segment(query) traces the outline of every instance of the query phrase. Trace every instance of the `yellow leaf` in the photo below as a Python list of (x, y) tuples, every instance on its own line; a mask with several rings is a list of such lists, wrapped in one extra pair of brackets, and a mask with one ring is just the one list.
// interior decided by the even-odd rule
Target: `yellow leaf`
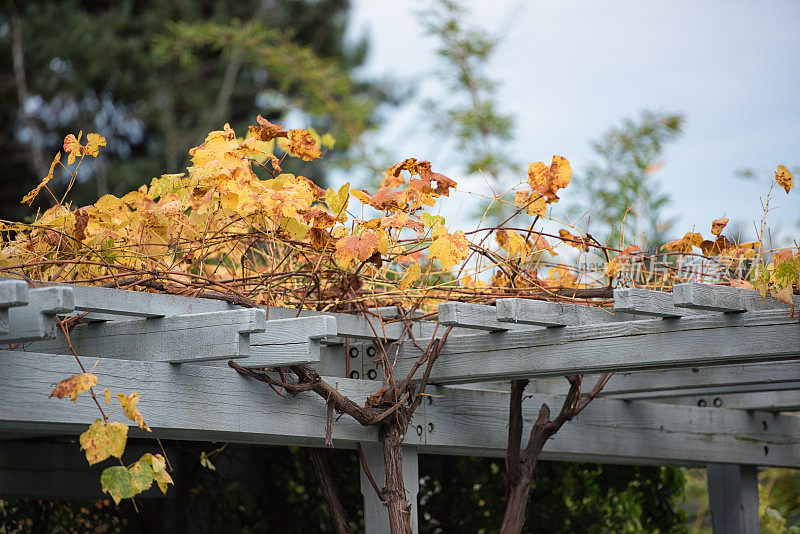
[(127, 396), (121, 393), (116, 394), (120, 405), (123, 409), (125, 416), (137, 423), (139, 427), (147, 431), (152, 431), (145, 423), (141, 414), (136, 405), (139, 401), (139, 393), (135, 391)]
[(525, 260), (527, 257), (531, 247), (527, 240), (520, 235), (516, 230), (501, 230), (496, 231), (495, 237), (499, 245), (505, 249), (511, 256), (520, 255), (521, 259)]
[(105, 402), (106, 405), (110, 404), (112, 396), (112, 392), (107, 388), (104, 388), (104, 392)]
[(467, 257), (469, 252), (469, 245), (463, 231), (458, 231), (451, 235), (442, 227), (438, 227), (434, 232), (434, 238), (430, 248), (429, 258), (434, 259), (438, 259), (445, 270), (450, 270), (453, 266)]
[(366, 191), (353, 189), (355, 190), (350, 190), (350, 194), (359, 200), (362, 204), (367, 205), (369, 204), (371, 197)]
[(558, 200), (557, 191), (568, 186), (572, 173), (569, 162), (561, 156), (556, 155), (552, 157), (552, 162), (549, 167), (542, 162), (533, 163), (529, 166), (528, 175), (528, 180), (532, 190), (537, 192), (546, 197), (548, 202), (554, 202)]
[(615, 277), (618, 272), (620, 268), (620, 263), (616, 256), (615, 258), (605, 264), (604, 269), (605, 272), (608, 277), (611, 278)]
[(94, 205), (98, 212), (105, 215), (110, 216), (113, 218), (120, 218), (126, 211), (126, 205), (122, 200), (110, 194), (106, 194), (99, 199)]
[(778, 184), (785, 189), (787, 195), (793, 187), (792, 173), (783, 165), (778, 165), (775, 174), (775, 179)]
[(671, 241), (662, 246), (662, 250), (666, 250), (672, 252), (691, 253), (693, 245), (700, 248), (703, 241), (701, 234), (697, 233), (690, 233), (685, 234), (683, 238)]
[(332, 213), (339, 221), (344, 222), (348, 221), (346, 211), (349, 200), (350, 193), (349, 189), (350, 185), (349, 182), (341, 186), (338, 191), (334, 191), (334, 189), (330, 188), (326, 191), (325, 202)]
[(331, 232), (331, 236), (336, 239), (339, 239), (345, 237), (349, 235), (349, 230), (348, 228), (343, 226), (338, 226), (340, 227), (335, 227)]
[(722, 231), (726, 226), (730, 220), (727, 218), (723, 218), (712, 221), (711, 231), (713, 235), (719, 236)]
[(81, 447), (85, 452), (87, 460), (91, 466), (100, 462), (111, 456), (121, 458), (126, 445), (128, 426), (119, 422), (112, 422), (106, 425), (102, 419), (97, 419), (88, 430), (81, 434), (79, 439)]
[(69, 396), (73, 403), (76, 402), (78, 394), (88, 390), (98, 383), (98, 379), (95, 375), (88, 373), (82, 373), (70, 377), (59, 382), (55, 388), (51, 392), (50, 397), (64, 398)]
[(407, 290), (421, 277), (421, 266), (415, 263), (410, 266), (405, 272), (399, 282), (400, 289)]
[(56, 167), (59, 163), (61, 158), (61, 152), (58, 152), (52, 162), (49, 170), (47, 176), (43, 178), (41, 182), (37, 185), (38, 186), (23, 197), (21, 203), (26, 203), (29, 205), (31, 205), (33, 201), (39, 193), (54, 176), (54, 171)]
[(522, 208), (524, 207), (528, 214), (532, 216), (543, 216), (546, 214), (547, 206), (547, 199), (539, 193), (534, 191), (528, 192), (523, 191), (515, 193), (515, 202), (518, 207)]
[(106, 139), (100, 135), (95, 133), (91, 133), (87, 135), (87, 142), (86, 146), (81, 146), (80, 143), (82, 132), (80, 132), (77, 138), (72, 134), (67, 135), (64, 140), (63, 149), (68, 155), (68, 165), (72, 165), (77, 157), (88, 155), (95, 157), (99, 154), (99, 147), (106, 146)]
[(102, 136), (96, 133), (89, 133), (87, 136), (87, 145), (82, 149), (82, 153), (89, 156), (97, 157), (99, 153), (99, 147), (106, 146), (106, 139)]

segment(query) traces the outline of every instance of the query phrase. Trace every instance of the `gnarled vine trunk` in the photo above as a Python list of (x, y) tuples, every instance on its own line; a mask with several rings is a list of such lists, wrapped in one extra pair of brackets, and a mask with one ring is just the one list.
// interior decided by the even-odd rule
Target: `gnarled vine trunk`
[(403, 461), (402, 442), (407, 424), (403, 424), (393, 420), (390, 424), (383, 426), (378, 435), (383, 448), (385, 471), (385, 484), (382, 490), (382, 497), (388, 512), (390, 530), (392, 534), (411, 534), (410, 506), (407, 500), (403, 478)]
[(549, 407), (545, 404), (541, 405), (537, 419), (532, 428), (528, 442), (524, 450), (521, 449), (523, 425), (522, 410), (523, 392), (529, 380), (512, 380), (510, 397), (508, 447), (506, 455), (506, 482), (509, 498), (500, 532), (504, 534), (520, 534), (524, 527), (530, 495), (530, 487), (537, 464), (545, 443), (568, 421), (577, 416), (599, 393), (611, 377), (611, 373), (606, 373), (601, 376), (585, 399), (581, 399), (582, 376), (570, 376), (566, 377), (570, 385), (570, 389), (557, 416), (551, 421)]

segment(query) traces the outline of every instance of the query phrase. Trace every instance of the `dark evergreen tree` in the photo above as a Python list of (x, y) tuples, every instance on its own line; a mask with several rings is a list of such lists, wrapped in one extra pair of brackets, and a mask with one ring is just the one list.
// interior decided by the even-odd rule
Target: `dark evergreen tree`
[[(31, 211), (18, 200), (46, 174), (51, 160), (67, 133), (95, 131), (109, 139), (102, 158), (90, 163), (71, 198), (78, 205), (90, 203), (104, 193), (124, 193), (163, 173), (182, 172), (188, 149), (201, 143), (207, 133), (229, 122), (241, 135), (259, 112), (274, 122), (284, 119), (289, 112), (304, 113), (303, 123), (334, 135), (340, 156), (375, 120), (375, 106), (389, 97), (379, 84), (357, 81), (352, 72), (365, 58), (367, 43), (363, 40), (351, 46), (343, 40), (349, 12), (349, 0), (245, 0), (241, 1), (189, 0), (179, 2), (70, 0), (6, 0), (0, 32), (0, 218), (19, 219)], [(324, 165), (336, 164), (336, 153), (326, 156)], [(303, 165), (293, 161), (289, 170), (302, 173)], [(40, 207), (47, 207), (48, 197), (42, 194)], [(321, 172), (316, 164), (314, 177)]]

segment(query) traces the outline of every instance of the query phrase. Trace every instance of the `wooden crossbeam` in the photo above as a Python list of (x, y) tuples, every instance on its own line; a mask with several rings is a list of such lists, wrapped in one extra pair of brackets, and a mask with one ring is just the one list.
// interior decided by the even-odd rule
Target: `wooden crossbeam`
[[(575, 421), (569, 422), (545, 448), (544, 458), (574, 461), (603, 461), (613, 463), (696, 465), (713, 462), (800, 467), (800, 418), (762, 412), (600, 399), (596, 399)], [(101, 379), (97, 387), (108, 387), (113, 391), (140, 391), (141, 399), (138, 406), (153, 431), (148, 437), (304, 446), (321, 446), (324, 440), (326, 411), (324, 399), (310, 393), (282, 399), (262, 383), (242, 377), (227, 367), (191, 365), (176, 366), (158, 362), (101, 359), (94, 372)], [(82, 395), (76, 403), (46, 398), (54, 383), (75, 372), (76, 366), (73, 356), (12, 352), (0, 354), (0, 432), (23, 431), (78, 435), (99, 415), (89, 396)], [(420, 406), (404, 443), (417, 446), (420, 452), (497, 456), (505, 455), (509, 393), (444, 387), (429, 390), (434, 396)], [(356, 442), (377, 442), (377, 428), (364, 428), (346, 416), (333, 422), (333, 440), (336, 447), (354, 447)], [(380, 386), (370, 381), (326, 378), (344, 394), (360, 404)], [(535, 394), (523, 404), (526, 428), (530, 428), (543, 401), (556, 411), (563, 397)], [(132, 438), (144, 433), (131, 429)]]
[[(788, 305), (779, 301), (770, 295), (763, 299), (759, 292), (754, 290), (692, 282), (693, 283), (676, 284), (673, 288), (673, 302), (676, 307), (729, 313), (736, 312), (778, 309), (789, 309)], [(800, 306), (800, 297), (793, 297), (795, 307)]]
[(516, 298), (498, 299), (496, 309), (496, 317), (498, 321), (503, 322), (543, 326), (548, 327), (557, 327), (604, 323), (637, 319), (627, 314), (618, 314), (602, 308), (566, 303), (544, 301)]
[(320, 361), (321, 355), (321, 348), (320, 341), (337, 336), (338, 329), (336, 319), (331, 316), (318, 315), (304, 317), (266, 321), (265, 331), (257, 333), (250, 334), (250, 354), (241, 364), (249, 368), (276, 367), (304, 363), (315, 363)]
[[(153, 434), (131, 428), (130, 437), (154, 437), (302, 446), (323, 446), (326, 418), (325, 400), (313, 394), (282, 398), (263, 383), (240, 375), (228, 366), (172, 365), (167, 363), (102, 358), (93, 371), (99, 378), (98, 387), (128, 393), (136, 389), (140, 394), (139, 407)], [(99, 416), (97, 408), (88, 396), (81, 395), (77, 403), (47, 397), (55, 383), (79, 371), (73, 356), (24, 352), (2, 352), (0, 356), (0, 433), (16, 431), (79, 435)], [(333, 437), (336, 447), (346, 443), (353, 447), (360, 441), (377, 441), (377, 429), (363, 427), (349, 417), (343, 417), (333, 423)], [(339, 391), (361, 404), (378, 388), (368, 381), (333, 378), (330, 383), (338, 385)]]
[[(764, 412), (690, 406), (669, 405), (639, 401), (635, 402), (597, 398), (575, 420), (566, 424), (545, 447), (542, 458), (555, 460), (664, 465), (700, 465), (713, 462), (800, 467), (800, 418)], [(431, 388), (432, 405), (425, 406), (425, 421), (434, 431), (425, 433), (426, 440), (420, 451), (491, 456), (504, 453), (507, 441), (509, 393), (504, 392), (447, 387)], [(556, 413), (564, 397), (533, 394), (523, 402), (523, 416), (525, 427), (529, 431), (536, 419), (541, 404), (545, 403)]]
[[(722, 393), (736, 393), (800, 389), (800, 361), (778, 361), (765, 363), (672, 369), (656, 371), (640, 371), (615, 373), (600, 395), (624, 399), (656, 399), (663, 397), (682, 395), (708, 395)], [(534, 391), (541, 393), (564, 394), (568, 389), (567, 380), (561, 377), (534, 380)], [(584, 384), (594, 383), (600, 375), (585, 375)]]
[(75, 295), (75, 309), (84, 312), (135, 317), (156, 318), (174, 315), (183, 315), (197, 313), (207, 313), (235, 309), (228, 303), (220, 300), (201, 298), (196, 298), (159, 293), (152, 293), (137, 291), (77, 285), (69, 285)]
[(28, 290), (28, 304), (19, 306), (8, 308), (8, 333), (0, 335), (0, 344), (6, 344), (55, 338), (57, 333), (56, 318), (58, 314), (68, 313), (74, 310), (74, 298), (71, 290), (63, 287), (50, 287)]
[(616, 312), (624, 312), (632, 314), (666, 318), (673, 318), (691, 315), (698, 313), (690, 309), (675, 307), (672, 293), (636, 288), (618, 288), (613, 291), (614, 304), (612, 309)]
[(742, 301), (739, 288), (698, 283), (685, 283), (673, 285), (673, 303), (677, 307), (728, 313), (735, 312), (742, 312), (748, 310)]
[[(776, 361), (800, 358), (800, 330), (787, 309), (735, 314), (715, 314), (663, 320), (645, 320), (580, 326), (525, 332), (500, 332), (450, 338), (442, 349), (431, 374), (431, 380), (438, 383), (465, 383), (489, 380), (504, 380), (522, 377), (540, 377), (684, 367), (709, 366), (762, 361)], [(395, 374), (403, 375), (419, 357), (421, 351), (405, 344), (399, 351)]]
[(22, 306), (27, 304), (29, 299), (27, 285), (23, 280), (4, 279), (0, 281), (0, 335), (9, 333), (9, 316), (8, 309), (10, 308)]
[(800, 387), (793, 390), (779, 391), (742, 392), (728, 393), (722, 392), (701, 395), (691, 394), (673, 396), (658, 398), (658, 402), (672, 403), (685, 405), (733, 408), (747, 410), (760, 410), (774, 412), (794, 412), (800, 410)]
[[(264, 331), (266, 323), (264, 310), (255, 308), (135, 320), (77, 325), (70, 332), (72, 347), (80, 355), (181, 363), (249, 357), (249, 343), (248, 334)], [(70, 353), (65, 337), (60, 336), (55, 339), (38, 342), (32, 346), (32, 350), (53, 353)]]
[(493, 306), (456, 302), (445, 302), (438, 305), (438, 315), (439, 323), (446, 326), (457, 326), (472, 329), (488, 331), (529, 330), (536, 327), (526, 324), (517, 324), (509, 322), (502, 322), (497, 319), (497, 308)]

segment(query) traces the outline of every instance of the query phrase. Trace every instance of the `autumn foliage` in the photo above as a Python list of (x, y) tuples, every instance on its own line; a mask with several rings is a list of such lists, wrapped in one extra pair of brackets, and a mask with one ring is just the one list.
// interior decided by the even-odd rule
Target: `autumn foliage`
[[(241, 138), (227, 124), (189, 152), (192, 163), (185, 173), (163, 175), (120, 198), (107, 194), (89, 206), (77, 207), (64, 200), (86, 157), (98, 157), (107, 140), (95, 133), (66, 136), (62, 152), (56, 154), (46, 178), (22, 200), (27, 203), (46, 193), (53, 205), (30, 224), (3, 222), (0, 246), (0, 272), (39, 281), (58, 281), (164, 291), (180, 295), (221, 297), (244, 306), (270, 305), (365, 313), (372, 307), (389, 305), (434, 316), (437, 303), (450, 299), (489, 303), (506, 296), (572, 300), (603, 305), (615, 285), (662, 288), (687, 279), (703, 279), (758, 289), (789, 303), (800, 272), (800, 252), (796, 249), (766, 250), (762, 242), (733, 243), (722, 234), (728, 219), (713, 220), (708, 236), (693, 231), (664, 245), (660, 255), (632, 244), (622, 249), (611, 248), (553, 216), (553, 208), (573, 174), (568, 160), (556, 154), (550, 163), (530, 163), (526, 181), (515, 189), (513, 215), (497, 225), (470, 230), (456, 229), (440, 215), (439, 204), (457, 190), (457, 181), (434, 171), (430, 162), (409, 158), (387, 169), (377, 191), (358, 190), (347, 183), (338, 188), (321, 189), (309, 178), (283, 172), (282, 161), (287, 156), (309, 161), (319, 158), (332, 139), (308, 129), (285, 129), (260, 117)], [(112, 405), (144, 431), (149, 429), (137, 407), (138, 393), (113, 393), (105, 389), (103, 403), (93, 392), (99, 377), (85, 371), (59, 382), (51, 396), (75, 400), (88, 391), (103, 415), (79, 439), (90, 464), (121, 457), (127, 437), (128, 424), (110, 421), (102, 406)], [(132, 465), (108, 467), (102, 474), (103, 486), (117, 502), (149, 488), (154, 481), (164, 492), (171, 481), (162, 455), (147, 453)], [(576, 257), (591, 250), (604, 261), (594, 272), (580, 272)], [(789, 193), (793, 186), (791, 173), (780, 164), (773, 182)], [(54, 174), (62, 168), (69, 174), (69, 186), (60, 195), (52, 187)], [(686, 272), (677, 259), (686, 257), (698, 260), (705, 270)], [(546, 233), (543, 222), (561, 227)]]

